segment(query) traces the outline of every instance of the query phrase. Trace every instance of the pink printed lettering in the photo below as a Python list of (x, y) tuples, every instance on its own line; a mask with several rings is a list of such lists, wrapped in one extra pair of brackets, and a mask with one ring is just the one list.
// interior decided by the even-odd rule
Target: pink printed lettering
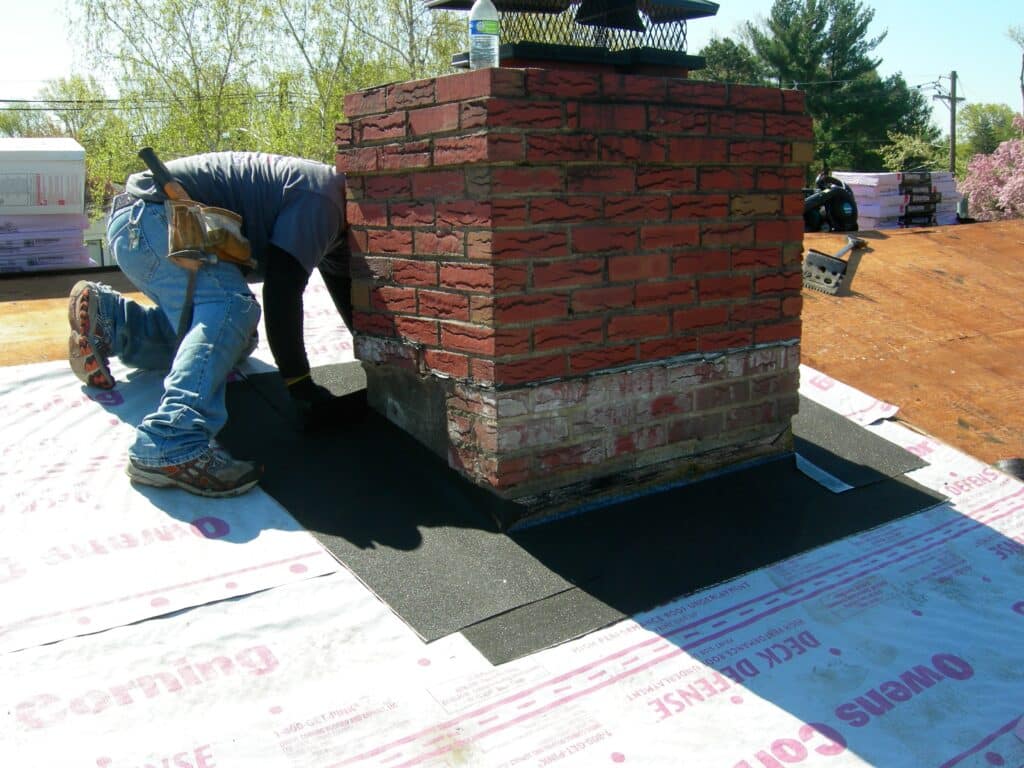
[(687, 708), (692, 707), (732, 687), (732, 683), (720, 674), (716, 672), (707, 677), (701, 678), (686, 687), (678, 687), (673, 691), (648, 701), (647, 704), (660, 714), (658, 721), (666, 719), (682, 712)]
[(801, 655), (811, 648), (818, 648), (821, 644), (810, 631), (804, 631), (795, 636), (784, 638), (781, 642), (773, 644), (763, 651), (758, 651), (756, 655), (767, 661), (769, 669), (783, 664), (791, 660), (797, 655)]
[[(783, 768), (783, 764), (796, 764), (804, 761), (810, 756), (809, 747), (814, 753), (825, 756), (835, 756), (843, 753), (846, 749), (846, 740), (834, 729), (820, 722), (801, 725), (796, 738), (782, 738), (774, 740), (767, 749), (758, 750), (751, 759), (745, 759), (736, 763), (734, 768), (756, 768), (757, 764), (765, 768)], [(825, 738), (825, 743), (818, 743), (818, 737)]]
[(113, 705), (127, 706), (168, 694), (180, 692), (185, 688), (219, 681), (232, 675), (237, 665), (256, 677), (265, 675), (277, 668), (279, 663), (269, 648), (261, 645), (241, 650), (232, 658), (221, 656), (191, 665), (184, 658), (176, 660), (177, 667), (172, 671), (163, 670), (140, 676), (125, 682), (112, 684), (104, 690), (93, 689), (67, 699), (67, 706), (62, 706), (62, 698), (52, 694), (40, 694), (21, 702), (15, 707), (19, 724), (28, 729), (48, 728), (66, 718), (69, 712), (78, 715), (97, 715)]

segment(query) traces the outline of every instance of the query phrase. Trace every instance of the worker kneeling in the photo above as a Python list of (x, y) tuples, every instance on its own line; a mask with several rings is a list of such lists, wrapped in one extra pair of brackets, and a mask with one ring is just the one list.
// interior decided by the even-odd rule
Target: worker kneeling
[[(158, 408), (138, 424), (126, 471), (135, 482), (158, 487), (178, 487), (201, 496), (232, 496), (244, 493), (258, 483), (261, 471), (253, 463), (233, 458), (213, 441), (228, 419), (225, 401), (227, 375), (255, 349), (261, 309), (245, 277), (244, 259), (217, 258), (198, 248), (187, 249), (198, 262), (189, 264), (182, 250), (172, 254), (172, 243), (183, 234), (168, 229), (168, 201), (173, 184), (160, 184), (149, 171), (129, 176), (125, 193), (114, 200), (107, 224), (107, 242), (121, 270), (156, 306), (144, 306), (99, 283), (80, 280), (71, 291), (69, 357), (73, 371), (87, 385), (108, 390), (116, 385), (107, 361), (113, 356), (129, 367), (168, 371)], [(351, 328), (351, 284), (345, 222), (344, 176), (326, 164), (269, 154), (223, 152), (176, 159), (164, 168), (190, 199), (220, 212), (219, 227), (238, 225), (231, 243), (244, 245), (263, 281), (263, 304), (267, 341), (299, 415), (307, 417), (332, 399), (330, 392), (312, 381), (303, 335), (303, 292), (313, 269), (317, 267), (343, 320)], [(220, 242), (225, 232), (210, 233), (208, 219), (205, 243)]]

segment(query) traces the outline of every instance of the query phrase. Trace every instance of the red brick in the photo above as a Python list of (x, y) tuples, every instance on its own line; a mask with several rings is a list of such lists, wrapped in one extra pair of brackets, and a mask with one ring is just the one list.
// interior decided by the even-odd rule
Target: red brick
[(669, 335), (670, 321), (668, 314), (656, 314), (654, 315), (629, 315), (615, 316), (609, 319), (607, 332), (609, 341), (645, 340), (654, 337)]
[(469, 358), (464, 355), (442, 350), (426, 349), (423, 354), (425, 363), (433, 372), (464, 380), (469, 374)]
[(442, 347), (447, 350), (492, 356), (495, 354), (495, 333), (493, 329), (459, 323), (443, 322), (440, 327), (440, 342)]
[(711, 119), (710, 134), (728, 137), (743, 136), (762, 136), (765, 131), (765, 119), (761, 114), (748, 112), (725, 112), (712, 114)]
[(791, 220), (767, 221), (756, 222), (756, 238), (758, 243), (775, 242), (788, 242), (792, 241), (799, 242), (803, 240), (803, 219), (793, 219)]
[(387, 206), (383, 203), (348, 200), (346, 206), (346, 222), (352, 226), (366, 226), (387, 227)]
[(693, 396), (692, 392), (665, 394), (656, 397), (648, 403), (644, 404), (645, 410), (645, 415), (656, 418), (693, 411)]
[(691, 303), (695, 297), (695, 283), (691, 280), (643, 283), (637, 285), (635, 302), (637, 308), (652, 308), (658, 306), (677, 306)]
[(801, 325), (800, 321), (794, 321), (792, 322), (760, 326), (755, 329), (755, 339), (756, 343), (769, 343), (801, 338)]
[(418, 136), (446, 132), (459, 128), (459, 104), (449, 103), (424, 108), (411, 110), (408, 115), (410, 136)]
[(628, 286), (573, 291), (571, 299), (571, 305), (574, 313), (581, 313), (628, 308), (632, 308), (634, 301), (634, 289)]
[(755, 238), (755, 228), (753, 222), (736, 222), (732, 223), (710, 223), (701, 225), (701, 244), (706, 246), (727, 245), (752, 245)]
[(633, 194), (626, 196), (609, 196), (604, 199), (604, 217), (613, 222), (640, 221), (652, 222), (666, 220), (669, 212), (669, 199), (664, 195)]
[(408, 286), (420, 286), (431, 287), (437, 285), (437, 273), (438, 267), (435, 261), (418, 261), (403, 259), (394, 259), (391, 266), (392, 278), (396, 283)]
[(367, 200), (381, 200), (390, 201), (402, 198), (408, 198), (412, 191), (412, 180), (408, 174), (389, 174), (380, 176), (368, 177), (364, 179), (364, 195)]
[(728, 143), (723, 139), (701, 138), (684, 138), (670, 138), (667, 157), (667, 162), (684, 164), (697, 163), (710, 163), (725, 162), (728, 158)]
[(493, 227), (523, 227), (528, 224), (527, 207), (527, 201), (519, 196), (511, 198), (495, 198), (491, 200), (492, 222)]
[(755, 248), (737, 249), (733, 255), (733, 268), (738, 270), (759, 268), (760, 267), (777, 268), (781, 266), (781, 249), (777, 247), (766, 247), (762, 248)]
[(496, 330), (494, 336), (494, 356), (527, 354), (531, 352), (531, 342), (532, 330), (529, 326), (519, 328), (501, 328)]
[(466, 176), (462, 170), (446, 170), (442, 171), (430, 171), (416, 174), (412, 177), (411, 192), (417, 198), (426, 198), (460, 196), (464, 195), (466, 190)]
[(748, 330), (737, 330), (704, 334), (700, 335), (700, 352), (712, 352), (727, 349), (736, 349), (748, 347), (753, 343), (753, 334)]
[(525, 78), (523, 70), (508, 68), (486, 68), (477, 70), (438, 77), (435, 84), (437, 102), (464, 101), (469, 99), (490, 96), (525, 96)]
[(359, 116), (386, 112), (387, 107), (386, 102), (386, 89), (382, 87), (375, 87), (348, 94), (344, 97), (344, 111), (346, 118), (351, 119)]
[(372, 309), (396, 313), (416, 314), (416, 291), (412, 288), (389, 286), (381, 286), (370, 290), (370, 301)]
[(650, 130), (665, 133), (707, 134), (709, 125), (709, 113), (705, 110), (684, 107), (653, 105), (649, 108), (650, 114)]
[(408, 340), (418, 343), (433, 345), (438, 344), (438, 321), (401, 316), (396, 316), (394, 320), (396, 329), (400, 336)]
[(757, 169), (757, 189), (761, 191), (786, 191), (799, 192), (805, 183), (804, 172), (801, 168), (788, 168), (766, 167)]
[(580, 468), (603, 462), (607, 459), (606, 448), (601, 440), (593, 440), (582, 443), (555, 449), (538, 454), (537, 458), (538, 466), (541, 471), (547, 472)]
[(697, 168), (638, 168), (636, 176), (636, 188), (642, 191), (689, 191), (696, 188)]
[(701, 307), (690, 309), (678, 310), (672, 313), (672, 325), (675, 333), (679, 334), (691, 330), (727, 324), (729, 317), (728, 307), (722, 306), (716, 307)]
[(561, 287), (593, 285), (602, 281), (604, 273), (604, 259), (588, 258), (548, 263), (534, 263), (532, 285), (535, 289), (547, 289)]
[(645, 341), (640, 344), (638, 357), (638, 361), (651, 361), (691, 354), (698, 351), (699, 345), (698, 339), (695, 335), (686, 337), (677, 337)]
[(768, 111), (780, 111), (782, 107), (782, 92), (778, 89), (753, 86), (729, 85), (729, 105), (741, 109)]
[(531, 322), (541, 321), (547, 319), (559, 319), (567, 316), (568, 308), (568, 301), (567, 296), (547, 293), (513, 296), (504, 296), (495, 299), (495, 321), (503, 324), (508, 323)]
[(701, 195), (689, 194), (671, 195), (672, 220), (683, 220), (709, 218), (723, 218), (729, 214), (729, 199), (727, 195), (721, 194), (705, 194)]
[(435, 209), (432, 202), (408, 202), (398, 201), (389, 205), (390, 219), (390, 226), (397, 227), (434, 226), (435, 222)]
[(372, 147), (362, 148), (340, 149), (336, 152), (336, 166), (340, 171), (351, 174), (371, 172), (380, 170), (380, 154), (378, 148)]
[(700, 169), (699, 178), (699, 190), (704, 191), (720, 190), (727, 191), (748, 191), (754, 187), (754, 171), (752, 167), (705, 167)]
[(601, 77), (602, 92), (606, 98), (648, 102), (662, 102), (666, 101), (668, 79), (664, 77), (632, 74), (604, 73)]
[[(587, 196), (551, 197), (533, 196), (529, 202), (529, 221), (534, 224), (565, 223), (572, 223), (602, 219), (601, 199), (596, 196)], [(524, 205), (525, 201), (519, 204)]]
[[(482, 127), (517, 127), (533, 129), (556, 129), (564, 127), (565, 118), (562, 104), (557, 102), (542, 102), (534, 100), (520, 99), (489, 98), (478, 102), (463, 105), (463, 128)], [(474, 115), (468, 120), (467, 109), (482, 108), (482, 115)]]
[(546, 325), (536, 326), (533, 330), (534, 347), (539, 351), (574, 348), (589, 344), (599, 343), (603, 341), (603, 329), (604, 321), (600, 318), (592, 318)]
[(747, 324), (778, 320), (780, 316), (780, 309), (778, 300), (770, 300), (746, 303), (732, 307), (731, 318), (732, 322), (739, 324)]
[(489, 265), (481, 264), (441, 263), (440, 268), (440, 285), (446, 288), (465, 291), (493, 291), (495, 282), (494, 277), (494, 269)]
[(700, 228), (695, 224), (661, 224), (642, 227), (640, 233), (641, 250), (653, 250), (669, 248), (680, 248), (693, 245), (698, 245), (700, 241)]
[(642, 132), (647, 130), (646, 107), (640, 104), (590, 103), (580, 104), (578, 128), (601, 133), (610, 131), (619, 132)]
[(751, 281), (749, 276), (735, 275), (736, 276), (700, 278), (698, 290), (701, 302), (721, 300), (735, 298), (746, 298), (751, 296)]
[(387, 314), (373, 313), (367, 313), (356, 311), (353, 315), (353, 323), (358, 334), (365, 334), (377, 336), (393, 337), (397, 335), (395, 324), (395, 316)]
[(393, 84), (387, 87), (387, 110), (406, 109), (412, 107), (420, 107), (434, 104), (436, 100), (435, 79), (431, 78)]
[(787, 317), (799, 317), (802, 311), (803, 299), (799, 296), (794, 297), (787, 297), (782, 302), (782, 316)]
[(470, 295), (470, 322), (489, 326), (493, 326), (494, 322), (494, 297), (487, 295)]
[(551, 258), (558, 258), (568, 255), (567, 235), (563, 231), (546, 231), (534, 229), (523, 230), (496, 231), (491, 236), (491, 258), (504, 261)]
[(462, 256), (465, 250), (465, 238), (463, 232), (418, 230), (414, 233), (414, 253), (418, 255), (447, 255)]
[(624, 345), (575, 353), (570, 356), (569, 366), (572, 373), (579, 374), (590, 372), (604, 368), (610, 368), (634, 362), (636, 358), (636, 350), (634, 345)]
[(502, 194), (528, 193), (532, 194), (556, 192), (561, 192), (565, 187), (564, 170), (559, 166), (541, 167), (530, 166), (519, 168), (507, 168), (501, 167), (493, 169), (493, 184), (496, 189), (500, 189)]
[(407, 143), (385, 145), (380, 148), (381, 170), (415, 169), (429, 167), (432, 161), (429, 142), (405, 142)]
[(728, 99), (728, 88), (725, 84), (702, 82), (687, 80), (671, 80), (668, 85), (667, 99), (669, 103), (687, 105), (712, 106), (724, 106)]
[(446, 319), (467, 321), (469, 317), (469, 298), (464, 295), (439, 291), (419, 290), (419, 301), (418, 314), (422, 316)]
[(364, 143), (388, 139), (404, 138), (406, 134), (406, 114), (403, 110), (353, 120), (352, 125), (360, 139)]
[(547, 69), (531, 69), (526, 69), (526, 92), (531, 97), (550, 97), (559, 101), (590, 98), (601, 94), (601, 81), (599, 73), (583, 71)]
[(569, 193), (626, 193), (633, 192), (636, 188), (636, 176), (632, 166), (617, 166), (609, 167), (597, 165), (584, 165), (582, 166), (570, 166), (566, 171), (566, 188)]
[(438, 223), (452, 227), (486, 227), (492, 225), (492, 207), (490, 202), (470, 200), (439, 201), (436, 206)]
[(602, 161), (624, 163), (663, 163), (668, 156), (669, 142), (667, 138), (652, 136), (630, 136), (611, 135), (600, 137), (599, 156)]
[(729, 144), (728, 157), (731, 162), (740, 163), (782, 163), (782, 145), (776, 142), (734, 141)]
[(412, 253), (412, 232), (399, 230), (387, 229), (389, 230), (368, 230), (367, 251), (375, 253), (394, 254), (400, 254), (407, 255)]
[(782, 90), (783, 102), (783, 109), (787, 112), (794, 113), (803, 113), (806, 109), (806, 96), (805, 92), (796, 90)]
[[(592, 160), (597, 156), (598, 138), (591, 134), (546, 134), (526, 135), (526, 153), (525, 158), (529, 163), (562, 162), (578, 162)], [(517, 159), (519, 158), (495, 158), (497, 159)]]
[(565, 376), (567, 372), (565, 355), (561, 354), (528, 358), (511, 362), (496, 362), (494, 368), (494, 380), (496, 384), (507, 385), (520, 384)]
[(608, 268), (609, 280), (613, 282), (638, 281), (668, 277), (669, 271), (670, 258), (668, 254), (650, 253), (652, 254), (633, 254), (609, 257)]
[(614, 251), (634, 251), (637, 244), (637, 229), (633, 227), (593, 226), (577, 226), (572, 228), (572, 248), (574, 253), (592, 253)]
[(511, 265), (496, 265), (494, 268), (494, 290), (498, 292), (519, 291), (524, 289), (527, 285), (528, 273), (525, 266)]
[(790, 114), (784, 115), (778, 115), (770, 114), (765, 116), (765, 135), (782, 137), (791, 140), (810, 140), (814, 138), (811, 116)]

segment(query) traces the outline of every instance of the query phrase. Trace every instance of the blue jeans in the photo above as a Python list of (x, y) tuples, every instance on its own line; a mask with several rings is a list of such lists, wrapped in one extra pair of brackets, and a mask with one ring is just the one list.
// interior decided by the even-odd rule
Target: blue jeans
[(119, 266), (132, 283), (158, 306), (147, 308), (104, 286), (98, 292), (97, 323), (101, 335), (110, 342), (110, 354), (131, 367), (168, 371), (158, 409), (145, 417), (136, 430), (136, 439), (128, 454), (137, 464), (154, 467), (185, 463), (201, 455), (226, 422), (225, 388), (228, 375), (249, 347), (260, 316), (260, 307), (239, 268), (229, 263), (202, 266), (196, 274), (192, 325), (177, 347), (176, 331), (184, 304), (189, 272), (168, 259), (167, 221), (162, 204), (139, 201), (115, 212), (108, 222), (107, 240)]

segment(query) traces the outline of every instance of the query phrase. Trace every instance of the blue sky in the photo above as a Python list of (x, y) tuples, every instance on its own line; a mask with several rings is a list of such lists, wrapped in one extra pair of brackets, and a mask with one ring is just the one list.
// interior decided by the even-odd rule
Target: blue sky
[[(900, 72), (911, 86), (933, 82), (943, 76), (942, 84), (948, 91), (950, 70), (958, 71), (958, 93), (974, 103), (1005, 103), (1019, 112), (1022, 108), (1019, 81), (1022, 49), (1005, 34), (1010, 26), (1024, 26), (1024, 3), (1019, 0), (994, 0), (977, 6), (945, 0), (868, 0), (865, 5), (876, 8), (872, 36), (888, 29), (888, 36), (875, 52), (884, 60), (880, 68), (883, 75)], [(3, 28), (0, 32), (0, 100), (33, 98), (46, 79), (65, 76), (81, 70), (68, 40), (65, 18), (65, 0), (4, 0)], [(696, 53), (713, 36), (736, 36), (737, 28), (746, 21), (754, 21), (768, 13), (772, 0), (721, 0), (718, 16), (694, 21), (689, 26), (689, 52)], [(934, 102), (934, 119), (941, 127), (948, 125), (948, 109), (940, 102)]]

